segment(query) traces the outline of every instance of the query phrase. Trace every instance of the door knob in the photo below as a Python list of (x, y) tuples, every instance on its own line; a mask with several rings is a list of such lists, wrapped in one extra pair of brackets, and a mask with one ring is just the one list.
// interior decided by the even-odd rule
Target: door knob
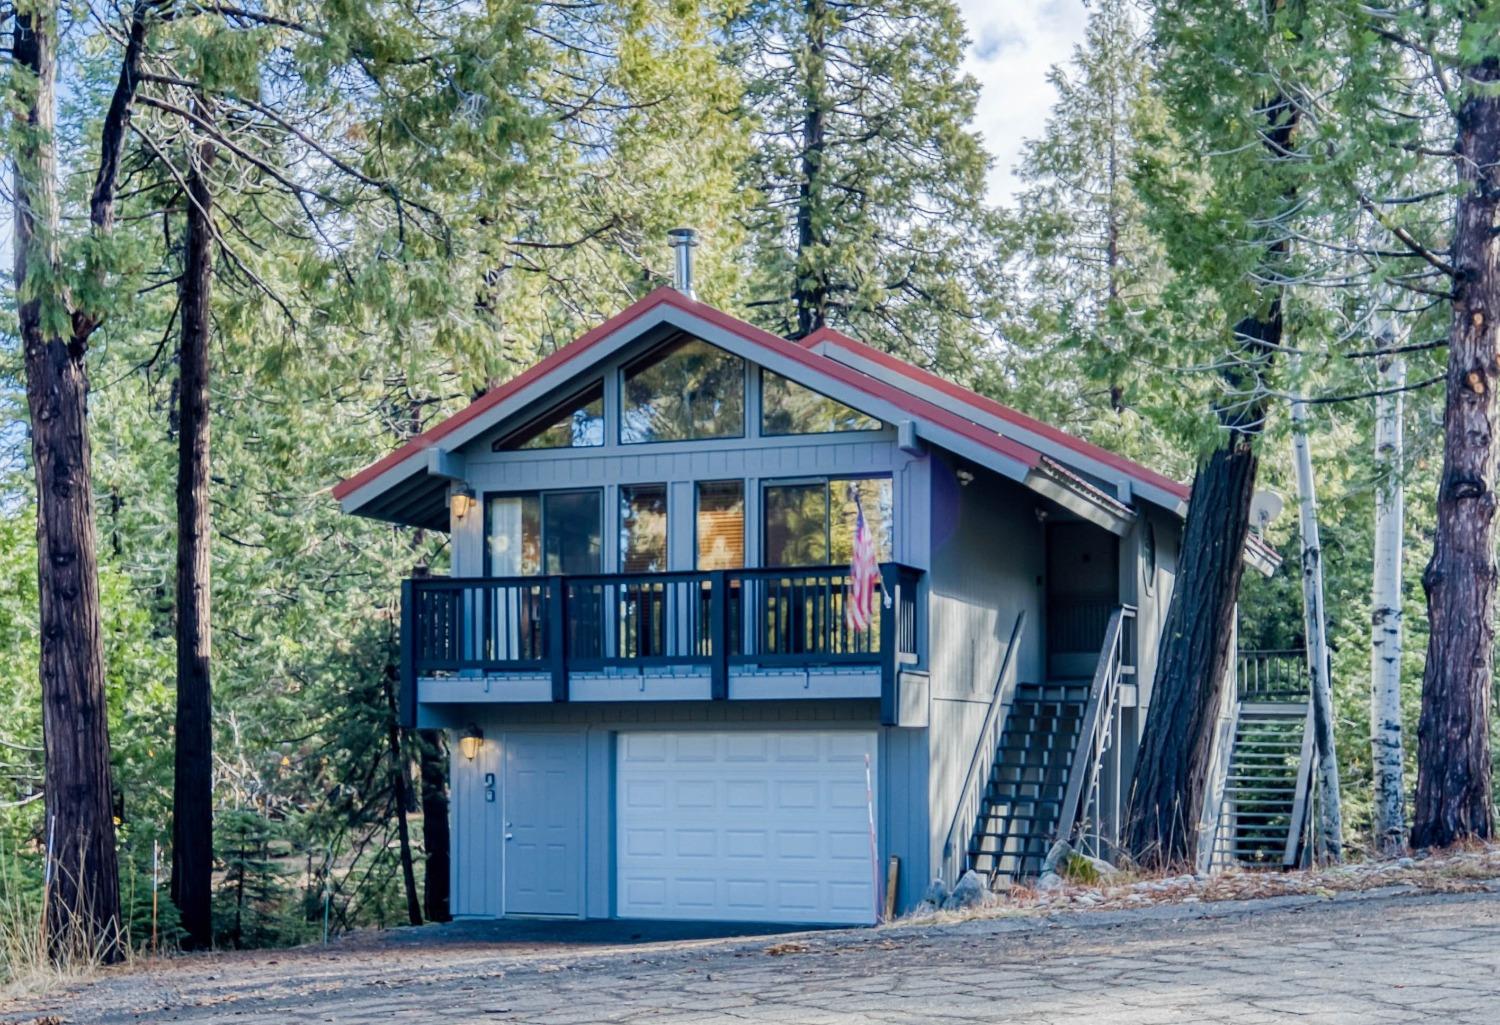
[(504, 836), (505, 841), (509, 841), (513, 839), (513, 834), (507, 832)]

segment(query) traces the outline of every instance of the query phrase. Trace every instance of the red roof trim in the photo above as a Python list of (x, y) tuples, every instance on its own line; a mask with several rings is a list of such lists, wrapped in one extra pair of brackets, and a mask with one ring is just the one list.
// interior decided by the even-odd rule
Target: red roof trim
[[(946, 409), (825, 356), (812, 353), (802, 346), (663, 287), (658, 289), (498, 388), (493, 390), (331, 489), (334, 497), (340, 500), (495, 406), (544, 375), (578, 359), (611, 334), (663, 302), (873, 396), (1034, 469), (1042, 455), (1034, 449), (981, 426)], [(820, 330), (803, 344), (813, 343), (835, 333)], [(989, 401), (960, 388), (956, 391), (970, 400)], [(834, 336), (857, 346), (853, 340)], [(911, 366), (911, 372), (924, 373)]]
[(340, 500), (400, 463), (506, 399), (539, 377), (581, 355), (615, 330), (671, 298), (682, 298), (673, 290), (662, 286), (564, 347), (554, 352), (506, 383), (488, 392), (463, 409), (414, 437), (400, 447), (333, 487), (333, 498)]
[(1188, 486), (1115, 453), (1083, 440), (971, 390), (957, 385), (921, 368), (892, 356), (825, 326), (810, 334), (801, 343), (808, 348), (825, 342), (847, 349), (897, 373), (935, 388), (950, 396), (978, 407), (1006, 421), (1034, 432), (1072, 451), (1085, 455), (1186, 500), (1190, 492)]

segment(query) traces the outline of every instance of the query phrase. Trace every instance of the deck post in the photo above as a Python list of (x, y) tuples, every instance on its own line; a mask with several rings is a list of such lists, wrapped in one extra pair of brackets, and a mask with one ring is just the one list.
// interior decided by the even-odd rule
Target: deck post
[(548, 658), (552, 679), (552, 701), (565, 703), (568, 699), (568, 671), (566, 654), (566, 585), (563, 577), (554, 574), (547, 580), (547, 624), (546, 637)]
[(729, 693), (729, 632), (728, 572), (722, 569), (710, 573), (710, 629), (709, 634), (711, 677), (711, 700), (727, 700)]
[[(881, 685), (880, 690), (880, 712), (882, 725), (897, 725), (899, 721), (899, 664), (897, 636), (897, 621), (901, 607), (901, 575), (896, 565), (888, 563), (881, 566), (883, 594), (878, 600), (881, 604), (879, 629)], [(890, 607), (884, 607), (885, 598), (890, 598)]]
[(398, 696), (398, 715), (399, 725), (406, 728), (414, 728), (416, 724), (416, 684), (416, 605), (414, 580), (407, 578), (401, 584), (399, 681)]

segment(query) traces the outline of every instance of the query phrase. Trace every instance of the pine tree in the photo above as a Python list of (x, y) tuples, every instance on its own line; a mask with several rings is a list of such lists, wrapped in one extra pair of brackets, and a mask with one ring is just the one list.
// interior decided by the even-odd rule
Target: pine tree
[(959, 70), (966, 38), (952, 0), (879, 0), (850, 4), (811, 0), (789, 3), (756, 0), (740, 11), (731, 24), (732, 58), (746, 73), (746, 104), (756, 123), (755, 154), (745, 167), (745, 180), (761, 197), (749, 221), (755, 260), (744, 304), (756, 321), (777, 333), (801, 337), (826, 326), (843, 329), (873, 344), (955, 373), (964, 372), (989, 341), (990, 300), (996, 293), (992, 255), (999, 225), (984, 199), (987, 160), (978, 137), (969, 127), (978, 101), (978, 84)]

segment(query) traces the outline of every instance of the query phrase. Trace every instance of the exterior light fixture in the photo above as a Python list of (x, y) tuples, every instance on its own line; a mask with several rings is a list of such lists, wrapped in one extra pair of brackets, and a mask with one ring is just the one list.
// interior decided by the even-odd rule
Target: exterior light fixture
[(456, 519), (462, 521), (477, 504), (477, 500), (473, 489), (466, 485), (460, 485), (451, 492), (449, 503), (451, 512)]
[(974, 481), (975, 477), (971, 471), (963, 469), (958, 469), (955, 474), (960, 486), (966, 487)]
[(467, 761), (473, 761), (479, 752), (483, 743), (484, 734), (481, 728), (474, 724), (470, 724), (462, 733), (459, 740), (460, 748)]

